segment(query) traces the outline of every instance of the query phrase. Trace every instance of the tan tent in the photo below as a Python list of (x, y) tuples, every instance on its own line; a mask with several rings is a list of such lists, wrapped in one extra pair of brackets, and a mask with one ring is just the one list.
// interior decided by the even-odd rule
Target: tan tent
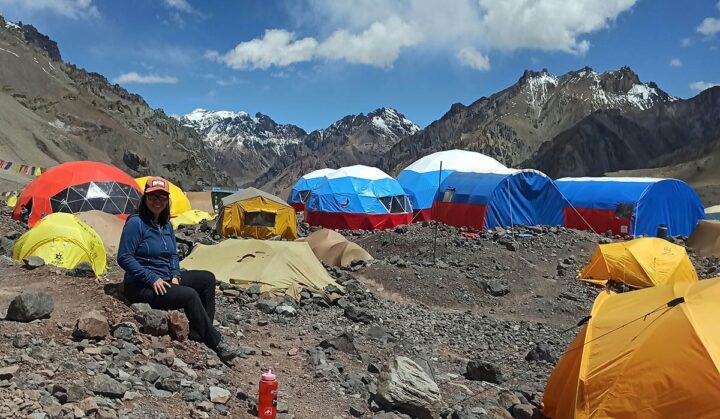
[(692, 249), (697, 254), (704, 257), (711, 256), (715, 256), (720, 257), (720, 221), (713, 221), (701, 220), (698, 224), (692, 234), (688, 239), (686, 243), (687, 247)]
[(92, 210), (92, 211), (76, 213), (76, 216), (95, 230), (100, 237), (108, 254), (116, 257), (118, 249), (120, 237), (122, 233), (124, 222), (115, 216), (99, 210)]
[(374, 259), (371, 255), (361, 247), (355, 243), (348, 241), (345, 237), (333, 230), (327, 229), (322, 229), (311, 234), (308, 237), (297, 240), (307, 242), (318, 259), (332, 266), (349, 266), (355, 260), (363, 260), (368, 261)]
[(257, 284), (261, 284), (261, 292), (278, 295), (284, 293), (297, 300), (302, 289), (306, 288), (320, 293), (326, 286), (331, 284), (341, 288), (327, 272), (315, 256), (307, 243), (297, 242), (227, 239), (216, 245), (197, 245), (189, 256), (181, 262), (181, 268), (189, 270), (206, 270), (212, 272), (218, 280), (248, 287)]
[(190, 202), (192, 209), (205, 211), (210, 214), (214, 214), (215, 212), (212, 203), (211, 196), (211, 192), (186, 192), (185, 194)]

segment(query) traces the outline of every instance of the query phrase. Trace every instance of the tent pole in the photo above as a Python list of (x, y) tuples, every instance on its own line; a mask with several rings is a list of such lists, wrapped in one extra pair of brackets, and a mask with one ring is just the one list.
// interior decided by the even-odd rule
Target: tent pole
[[(437, 213), (436, 215), (437, 210), (435, 210), (433, 216), (435, 222), (434, 231), (433, 255), (433, 264), (435, 264), (436, 258), (436, 248), (437, 242), (438, 226)], [(436, 198), (438, 194), (440, 190), (440, 189), (442, 170), (442, 161), (440, 161), (440, 166), (438, 178), (438, 184), (436, 194)]]

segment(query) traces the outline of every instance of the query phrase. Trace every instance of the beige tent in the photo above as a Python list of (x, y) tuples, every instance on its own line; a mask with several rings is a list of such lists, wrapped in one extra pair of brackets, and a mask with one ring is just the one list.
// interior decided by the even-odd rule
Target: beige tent
[(327, 229), (321, 229), (298, 241), (303, 241), (308, 243), (318, 259), (331, 266), (349, 266), (355, 260), (363, 260), (368, 261), (374, 259), (371, 255), (361, 247), (355, 243), (348, 241), (345, 237), (333, 230)]
[(701, 220), (698, 224), (686, 243), (687, 247), (692, 249), (697, 254), (704, 257), (709, 256), (715, 256), (720, 257), (720, 221), (715, 221)]
[(115, 216), (105, 212), (97, 210), (77, 213), (75, 215), (95, 230), (100, 237), (108, 254), (116, 257), (118, 249), (120, 237), (122, 233), (124, 222)]
[(279, 294), (286, 294), (297, 300), (302, 289), (306, 288), (320, 293), (326, 286), (331, 284), (341, 288), (327, 272), (314, 255), (308, 244), (299, 242), (269, 241), (250, 239), (245, 240), (229, 239), (215, 245), (197, 245), (189, 256), (181, 262), (181, 268), (189, 270), (206, 270), (212, 272), (218, 280), (247, 287), (260, 283), (262, 293)]
[(211, 192), (186, 192), (185, 194), (190, 202), (192, 209), (197, 210), (201, 210), (211, 214), (215, 213), (212, 203), (211, 196)]

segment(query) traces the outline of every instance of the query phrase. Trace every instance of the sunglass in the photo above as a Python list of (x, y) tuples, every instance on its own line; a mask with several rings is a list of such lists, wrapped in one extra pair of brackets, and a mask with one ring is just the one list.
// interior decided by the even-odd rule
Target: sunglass
[(147, 197), (148, 200), (163, 201), (167, 201), (169, 200), (169, 196), (168, 195), (156, 194), (148, 194)]

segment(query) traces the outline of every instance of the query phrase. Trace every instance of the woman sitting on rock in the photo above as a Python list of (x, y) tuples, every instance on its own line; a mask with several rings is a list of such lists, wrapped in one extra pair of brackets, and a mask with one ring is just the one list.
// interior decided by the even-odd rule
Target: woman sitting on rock
[(220, 358), (226, 361), (238, 356), (238, 350), (227, 344), (213, 325), (215, 310), (215, 276), (209, 271), (188, 271), (180, 272), (174, 231), (170, 222), (169, 182), (162, 178), (152, 177), (147, 181), (137, 214), (132, 215), (126, 220), (120, 240), (117, 261), (121, 268), (125, 270), (124, 283), (124, 294), (131, 303), (147, 303), (155, 309), (168, 310), (183, 309), (189, 321), (191, 339), (202, 342), (217, 353)]

